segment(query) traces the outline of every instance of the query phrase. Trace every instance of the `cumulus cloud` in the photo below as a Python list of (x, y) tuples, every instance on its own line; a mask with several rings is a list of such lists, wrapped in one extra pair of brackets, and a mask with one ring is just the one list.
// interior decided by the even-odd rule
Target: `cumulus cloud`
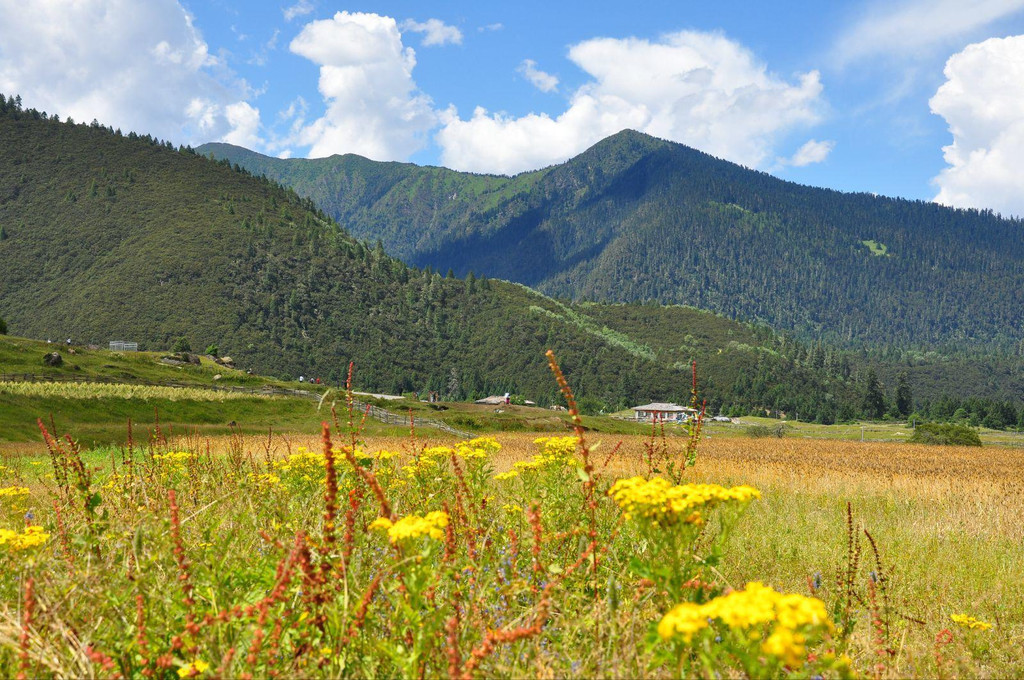
[(1011, 14), (1024, 10), (1024, 0), (904, 0), (900, 2), (877, 3), (836, 40), (833, 57), (841, 66), (861, 58), (882, 54), (919, 55), (934, 47), (965, 36)]
[(945, 118), (953, 137), (953, 143), (942, 148), (947, 166), (933, 181), (939, 188), (935, 202), (960, 207), (990, 208), (1007, 215), (1024, 216), (1024, 173), (1020, 171), (1024, 150), (1024, 35), (986, 41), (968, 46), (947, 61), (944, 72), (946, 81), (929, 101), (932, 112)]
[(442, 46), (448, 44), (462, 44), (463, 34), (458, 28), (447, 24), (437, 18), (431, 18), (424, 22), (417, 22), (413, 20), (408, 20), (402, 23), (401, 30), (406, 31), (426, 34), (421, 45), (426, 46)]
[(322, 157), (337, 153), (356, 153), (377, 160), (404, 160), (425, 145), (425, 135), (438, 122), (430, 98), (418, 90), (411, 76), (416, 62), (414, 50), (404, 47), (395, 19), (375, 14), (341, 11), (332, 18), (308, 23), (291, 43), (290, 50), (320, 66), (319, 90), (328, 104), (325, 114), (299, 131), (295, 143), (311, 146), (309, 157)]
[(796, 167), (802, 167), (824, 161), (833, 149), (835, 145), (835, 141), (819, 141), (812, 139), (805, 143), (788, 159), (782, 160), (782, 165), (786, 165)]
[(518, 118), (477, 108), (470, 119), (464, 120), (450, 112), (436, 138), (442, 150), (442, 162), (449, 167), (469, 171), (513, 173), (563, 161), (605, 137), (626, 128), (694, 146), (709, 153), (756, 168), (771, 158), (776, 137), (794, 128), (815, 123), (820, 119), (822, 85), (817, 70), (798, 75), (792, 83), (773, 75), (745, 47), (718, 34), (687, 31), (666, 35), (659, 41), (601, 38), (581, 42), (570, 49), (569, 58), (592, 78), (571, 96), (568, 108), (561, 115), (531, 114)]
[(258, 122), (258, 111), (249, 105), (244, 117), (237, 106), (252, 94), (244, 82), (231, 76), (221, 62), (211, 54), (189, 16), (175, 0), (153, 0), (142, 4), (131, 0), (82, 0), (72, 3), (34, 2), (28, 7), (18, 0), (0, 0), (0, 92), (22, 95), (25, 105), (85, 122), (94, 119), (111, 126), (155, 135), (179, 143), (198, 143), (225, 137), (244, 128), (251, 133), (254, 115)]
[(536, 62), (530, 59), (525, 59), (517, 69), (530, 83), (543, 92), (551, 92), (556, 90), (559, 81), (557, 77), (536, 68)]

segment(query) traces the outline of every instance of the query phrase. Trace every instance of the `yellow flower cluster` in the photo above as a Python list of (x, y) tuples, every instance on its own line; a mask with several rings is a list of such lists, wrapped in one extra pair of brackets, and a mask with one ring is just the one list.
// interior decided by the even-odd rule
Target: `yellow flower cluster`
[(388, 519), (383, 517), (379, 518), (370, 524), (369, 529), (374, 530), (379, 529), (386, 530), (391, 543), (394, 544), (404, 540), (427, 536), (436, 540), (443, 540), (445, 535), (443, 529), (449, 524), (449, 515), (442, 511), (431, 511), (424, 516), (414, 515), (409, 515), (393, 523)]
[[(666, 614), (659, 623), (658, 632), (661, 638), (667, 640), (678, 637), (688, 644), (701, 630), (709, 627), (711, 621), (716, 619), (732, 629), (749, 629), (771, 624), (772, 630), (760, 647), (763, 652), (779, 658), (792, 667), (801, 666), (806, 656), (806, 644), (808, 634), (833, 630), (825, 606), (821, 600), (796, 594), (782, 594), (758, 582), (750, 582), (745, 588), (714, 599), (704, 604), (684, 603), (678, 605)], [(760, 631), (750, 631), (750, 638), (758, 639)]]
[(161, 454), (154, 454), (152, 458), (163, 463), (176, 463), (183, 464), (195, 457), (193, 453), (185, 451), (174, 451)]
[(255, 484), (260, 487), (267, 488), (273, 487), (279, 485), (281, 481), (279, 476), (269, 473), (254, 473), (249, 476)]
[(955, 614), (950, 615), (950, 619), (954, 622), (965, 628), (986, 631), (992, 628), (992, 624), (979, 620), (971, 616), (962, 614)]
[(668, 481), (658, 477), (648, 480), (638, 476), (632, 478), (619, 480), (612, 486), (608, 493), (622, 510), (627, 520), (637, 517), (649, 520), (661, 526), (669, 526), (679, 521), (698, 524), (703, 521), (701, 512), (709, 509), (721, 502), (733, 501), (743, 503), (761, 496), (757, 489), (746, 485), (727, 488), (714, 484), (697, 484), (673, 485)]
[(310, 451), (304, 447), (298, 447), (297, 452), (280, 461), (274, 462), (274, 467), (282, 473), (294, 473), (311, 480), (314, 475), (318, 477), (323, 474), (326, 465), (326, 461), (323, 454), (318, 451)]
[(41, 526), (27, 526), (23, 533), (0, 528), (0, 547), (4, 547), (13, 552), (17, 552), (38, 546), (43, 544), (50, 538), (50, 534), (46, 533)]
[(30, 492), (28, 488), (15, 486), (11, 487), (0, 488), (0, 498), (6, 498), (4, 497), (14, 498), (22, 496), (27, 496)]
[(210, 668), (210, 663), (197, 659), (179, 668), (177, 672), (179, 678), (192, 678), (197, 677)]
[(501, 449), (500, 445), (495, 439), (488, 437), (479, 437), (466, 442), (461, 442), (455, 446), (455, 454), (464, 459), (471, 460), (475, 459), (480, 460), (484, 460)]
[(524, 471), (542, 469), (542, 468), (567, 466), (576, 462), (575, 453), (580, 439), (574, 436), (566, 437), (542, 437), (533, 441), (539, 446), (541, 451), (533, 456), (529, 461), (521, 461), (514, 464), (512, 470), (496, 475), (495, 479), (500, 481), (514, 478)]

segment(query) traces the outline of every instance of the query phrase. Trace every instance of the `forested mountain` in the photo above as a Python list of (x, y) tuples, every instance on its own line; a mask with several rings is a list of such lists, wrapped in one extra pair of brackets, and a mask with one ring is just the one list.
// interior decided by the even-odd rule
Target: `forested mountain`
[[(688, 352), (667, 356), (591, 317), (586, 309), (571, 308), (519, 285), (473, 276), (458, 279), (410, 267), (349, 235), (309, 201), (278, 185), (147, 136), (125, 135), (99, 125), (71, 124), (0, 98), (0, 314), (13, 334), (104, 345), (111, 339), (138, 341), (144, 349), (168, 348), (182, 335), (197, 349), (214, 343), (240, 365), (280, 377), (317, 376), (338, 382), (352, 359), (360, 386), (393, 392), (432, 389), (457, 399), (509, 391), (543, 402), (557, 399), (542, 352), (554, 348), (576, 390), (597, 409), (688, 397), (690, 360), (709, 361), (723, 353), (752, 367), (752, 375), (772, 375), (770, 390), (737, 394), (727, 376), (709, 377), (705, 394), (719, 405), (742, 405), (745, 409), (854, 400), (854, 383), (825, 376), (772, 349), (782, 339), (708, 314), (693, 318), (695, 334), (705, 318), (724, 325), (722, 336), (701, 341)], [(729, 333), (742, 342), (729, 348)]]
[(684, 146), (624, 130), (562, 165), (513, 177), (484, 176), (398, 163), (379, 163), (351, 155), (312, 160), (274, 159), (219, 143), (198, 149), (284, 183), (312, 200), (357, 237), (381, 241), (386, 251), (412, 264), (463, 275), (470, 271), (518, 281), (554, 296), (597, 301), (650, 301), (685, 304), (794, 332), (808, 342), (825, 341), (852, 347), (946, 348), (1019, 354), (1024, 336), (1024, 223), (984, 211), (951, 209), (931, 203), (833, 191), (794, 184), (723, 161)]

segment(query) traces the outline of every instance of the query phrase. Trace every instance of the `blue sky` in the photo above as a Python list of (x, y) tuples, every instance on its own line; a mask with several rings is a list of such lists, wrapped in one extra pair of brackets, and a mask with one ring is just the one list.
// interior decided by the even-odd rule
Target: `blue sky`
[(0, 0), (0, 92), (21, 94), (26, 105), (190, 144), (224, 139), (272, 155), (300, 157), (352, 152), (376, 158), (508, 174), (560, 162), (624, 127), (639, 129), (793, 181), (848, 191), (866, 191), (1024, 215), (1024, 177), (1015, 160), (1024, 157), (1024, 0), (892, 0), (888, 2), (641, 2), (396, 2), (131, 0)]

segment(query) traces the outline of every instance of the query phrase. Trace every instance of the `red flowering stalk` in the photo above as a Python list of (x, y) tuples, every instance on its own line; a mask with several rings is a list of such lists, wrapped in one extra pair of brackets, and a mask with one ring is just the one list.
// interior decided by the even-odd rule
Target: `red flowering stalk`
[(873, 579), (868, 579), (868, 599), (873, 633), (872, 637), (878, 662), (873, 668), (875, 679), (881, 679), (885, 673), (887, 656), (885, 628), (879, 611), (876, 586)]
[(448, 673), (450, 680), (456, 680), (460, 677), (461, 665), (461, 657), (458, 645), (460, 614), (458, 605), (456, 603), (454, 613), (447, 621), (445, 626), (446, 634), (446, 654), (448, 662)]
[(382, 573), (378, 573), (369, 586), (362, 597), (358, 608), (352, 622), (342, 640), (342, 645), (346, 646), (355, 638), (363, 627), (370, 603), (381, 583)]
[(27, 680), (31, 666), (29, 650), (30, 646), (30, 629), (35, 606), (34, 589), (34, 580), (28, 576), (25, 581), (23, 603), (22, 629), (19, 640), (19, 672), (16, 676), (18, 680)]
[(122, 677), (121, 673), (116, 670), (116, 664), (113, 659), (101, 651), (94, 649), (91, 645), (87, 645), (84, 649), (85, 654), (93, 664), (100, 665), (103, 671), (113, 674), (109, 676), (116, 680)]
[(224, 655), (218, 668), (217, 675), (221, 677), (224, 677), (228, 675), (228, 670), (230, 667), (234, 657), (237, 651), (235, 646), (231, 646)]
[(170, 509), (171, 532), (179, 574), (179, 579), (184, 594), (183, 603), (186, 607), (186, 630), (194, 635), (198, 630), (195, 620), (194, 609), (195, 601), (193, 597), (193, 588), (189, 571), (189, 563), (186, 556), (180, 530), (179, 509), (177, 504), (175, 490), (169, 489), (168, 494)]
[[(592, 542), (597, 540), (597, 530), (596, 513), (597, 503), (594, 492), (595, 483), (593, 466), (590, 460), (590, 452), (584, 436), (585, 431), (578, 410), (574, 395), (557, 362), (553, 350), (548, 350), (546, 354), (550, 368), (555, 377), (565, 399), (574, 425), (575, 434), (579, 441), (581, 455), (583, 459), (584, 466), (583, 470), (585, 479), (582, 484), (586, 503), (586, 510), (589, 521), (589, 538)], [(593, 569), (595, 576), (598, 564), (595, 558)], [(595, 597), (598, 590), (595, 586)]]
[(70, 491), (68, 467), (66, 454), (63, 449), (58, 440), (53, 437), (44, 424), (41, 418), (37, 418), (37, 424), (41, 432), (49, 454), (54, 472), (54, 477), (62, 498), (66, 503), (70, 498)]
[[(449, 522), (445, 527), (445, 550), (443, 560), (446, 563), (450, 563), (456, 557), (457, 551), (456, 541), (453, 522)], [(448, 504), (445, 500), (442, 505), (446, 514), (452, 515)]]
[(158, 408), (154, 406), (154, 422), (155, 434), (153, 440), (156, 443), (165, 446), (167, 445), (167, 438), (163, 434), (160, 427)]
[(941, 680), (945, 677), (944, 671), (946, 664), (946, 660), (942, 653), (943, 647), (952, 643), (954, 639), (954, 635), (950, 629), (944, 628), (936, 635), (934, 643), (934, 654), (937, 670), (937, 677)]
[[(338, 509), (337, 500), (338, 486), (333, 447), (328, 424), (322, 421), (322, 437), (326, 470), (325, 491), (325, 506), (323, 524), (323, 545), (320, 553), (325, 557), (329, 554), (335, 541), (335, 525)], [(326, 558), (323, 563), (324, 569), (329, 569), (329, 564)]]
[(380, 505), (381, 516), (394, 521), (395, 516), (384, 492), (379, 482), (374, 474), (363, 467), (356, 460), (353, 453), (354, 447), (343, 447), (342, 451), (351, 467), (374, 493)]

